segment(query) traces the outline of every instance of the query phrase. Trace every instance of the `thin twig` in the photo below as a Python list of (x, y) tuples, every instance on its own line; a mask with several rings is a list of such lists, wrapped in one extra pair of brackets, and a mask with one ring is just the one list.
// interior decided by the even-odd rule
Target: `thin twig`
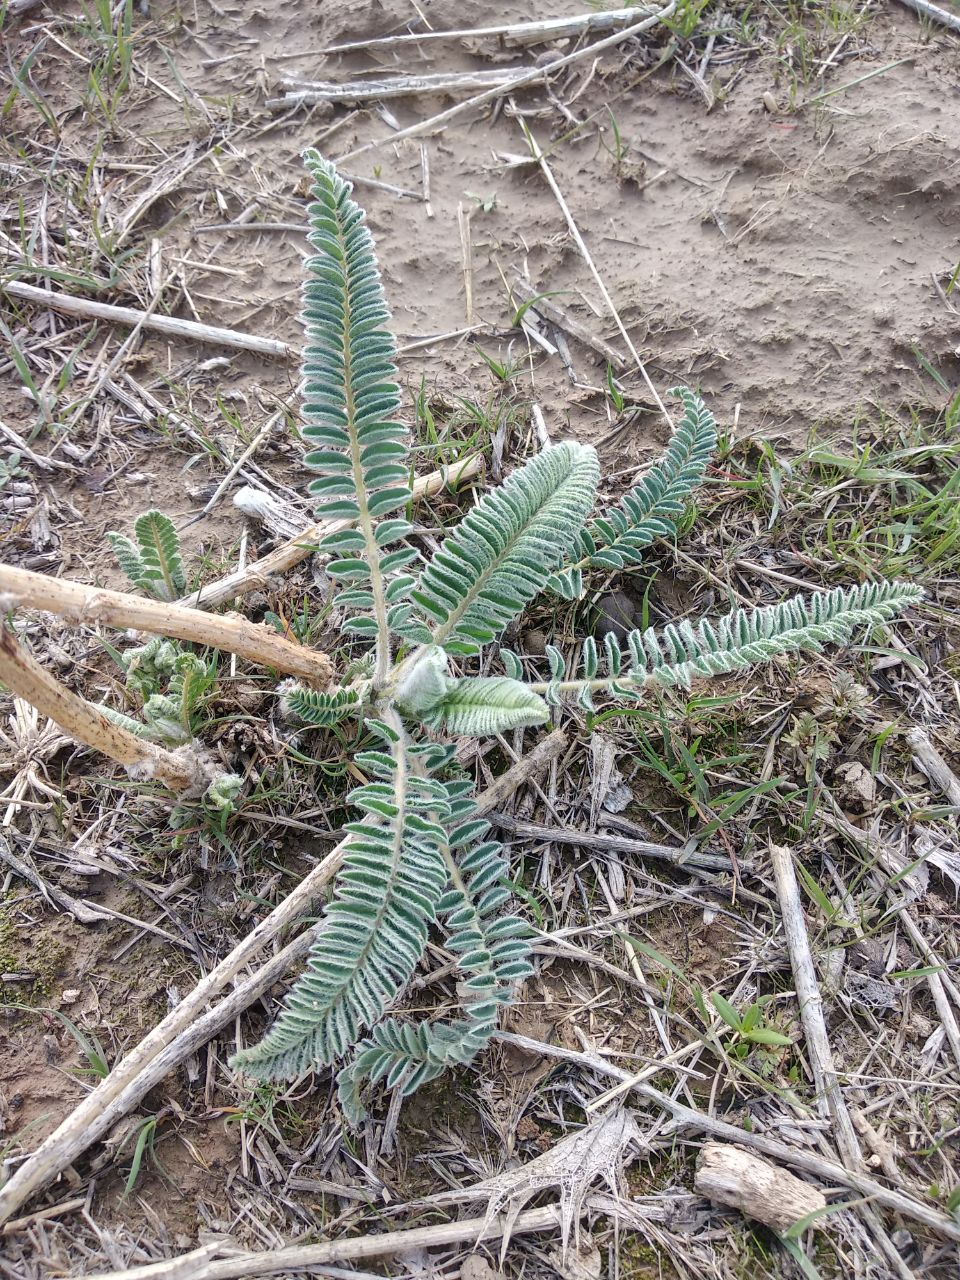
[[(604, 833), (582, 831), (576, 828), (544, 825), (522, 821), (503, 813), (493, 813), (490, 818), (496, 826), (521, 839), (573, 845), (602, 852), (666, 861), (677, 867), (725, 872), (732, 871), (729, 857), (693, 850), (675, 849), (661, 844)], [(741, 865), (741, 871), (750, 869)]]
[(62, 910), (68, 912), (81, 924), (90, 925), (109, 918), (106, 913), (87, 902), (76, 899), (59, 887), (45, 882), (34, 867), (17, 856), (10, 847), (4, 834), (0, 831), (0, 858), (15, 874), (28, 883), (33, 885), (43, 897)]
[(273, 430), (276, 425), (283, 417), (283, 410), (278, 410), (268, 418), (261, 430), (231, 466), (210, 498), (198, 515), (192, 518), (188, 523), (193, 523), (209, 513), (215, 507), (230, 484), (246, 463), (256, 452)]
[(948, 997), (946, 985), (941, 973), (948, 974), (948, 969), (933, 950), (906, 909), (901, 909), (897, 915), (917, 950), (925, 966), (935, 970), (925, 975), (926, 980), (946, 1038), (960, 1074), (960, 1027)]
[(241, 332), (162, 315), (148, 314), (141, 310), (102, 303), (73, 295), (49, 291), (18, 281), (0, 283), (0, 291), (12, 298), (52, 308), (65, 314), (134, 326), (141, 325), (145, 328), (194, 341), (231, 347), (283, 358), (296, 358), (298, 353), (291, 345), (279, 341)]
[(14, 430), (0, 420), (0, 434), (4, 435), (22, 456), (42, 470), (61, 470), (72, 474), (76, 474), (77, 468), (72, 464), (59, 459), (35, 453), (23, 438)]
[(560, 207), (572, 235), (632, 357), (647, 387), (672, 431), (676, 430), (671, 418), (647, 372), (646, 368), (629, 335), (589, 251), (538, 141), (524, 120), (520, 120), (519, 124), (533, 156), (537, 162)]
[(842, 1093), (824, 1018), (822, 1001), (803, 914), (798, 884), (790, 849), (770, 842), (769, 850), (785, 937), (793, 973), (795, 990), (811, 1068), (817, 1092), (828, 1108), (836, 1131), (838, 1149), (846, 1165), (854, 1169), (863, 1167), (863, 1157), (852, 1121)]

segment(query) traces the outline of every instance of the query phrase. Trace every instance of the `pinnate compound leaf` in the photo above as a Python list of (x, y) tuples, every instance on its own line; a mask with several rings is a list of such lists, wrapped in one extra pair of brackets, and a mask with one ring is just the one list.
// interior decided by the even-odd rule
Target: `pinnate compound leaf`
[(134, 586), (143, 588), (144, 584), (144, 567), (138, 547), (128, 538), (118, 532), (108, 531), (105, 535), (116, 557), (121, 569)]
[(583, 593), (582, 567), (587, 564), (614, 570), (638, 563), (644, 550), (657, 538), (675, 535), (678, 521), (692, 492), (702, 481), (709, 461), (716, 447), (716, 423), (703, 401), (688, 388), (676, 387), (669, 392), (681, 399), (685, 410), (675, 433), (663, 454), (614, 509), (592, 523), (581, 533), (566, 565), (549, 579), (549, 589), (567, 599), (579, 598)]
[(447, 874), (441, 848), (446, 834), (439, 824), (450, 813), (437, 786), (412, 774), (406, 740), (396, 731), (380, 761), (380, 772), (389, 775), (387, 781), (374, 781), (352, 792), (348, 799), (365, 813), (362, 821), (348, 824), (349, 836), (335, 890), (309, 954), (306, 970), (288, 994), (279, 1017), (260, 1043), (233, 1056), (231, 1066), (261, 1080), (286, 1080), (348, 1054), (366, 1028), (375, 1025), (410, 980), (425, 946), (428, 926), (434, 919)]
[(419, 615), (418, 639), (425, 627), (436, 643), (453, 653), (471, 653), (495, 638), (544, 587), (550, 573), (571, 548), (593, 504), (600, 470), (593, 448), (566, 441), (543, 451), (511, 474), (502, 486), (487, 493), (468, 513), (423, 570), (410, 596)]
[(142, 569), (142, 585), (162, 600), (173, 601), (186, 590), (186, 579), (180, 551), (179, 536), (171, 520), (159, 511), (151, 510), (140, 516), (135, 523), (135, 535), (139, 544)]
[(337, 689), (329, 691), (317, 691), (294, 686), (282, 692), (283, 709), (294, 718), (314, 727), (329, 727), (357, 712), (359, 708), (358, 694), (352, 689)]

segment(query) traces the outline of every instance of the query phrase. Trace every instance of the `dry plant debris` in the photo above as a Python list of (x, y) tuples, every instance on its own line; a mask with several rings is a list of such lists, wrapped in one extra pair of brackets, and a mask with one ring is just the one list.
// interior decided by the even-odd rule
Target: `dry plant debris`
[[(775, 668), (763, 685), (668, 695), (602, 727), (633, 803), (620, 815), (604, 807), (610, 776), (576, 717), (519, 788), (502, 787), (501, 772), (536, 741), (509, 737), (462, 760), (490, 790), (542, 953), (510, 1031), (561, 1056), (504, 1038), (481, 1065), (346, 1141), (325, 1090), (243, 1089), (226, 1067), (243, 1007), (261, 990), (266, 1021), (304, 943), (263, 925), (294, 883), (326, 877), (352, 779), (349, 743), (289, 731), (254, 666), (226, 660), (202, 718), (219, 761), (245, 777), (244, 804), (223, 826), (189, 804), (173, 837), (167, 803), (130, 789), (11, 697), (4, 707), (0, 936), (0, 1153), (10, 1174), (150, 1028), (176, 1017), (194, 1036), (154, 1064), (146, 1089), (3, 1226), (0, 1271), (19, 1280), (104, 1274), (160, 1264), (168, 1275), (343, 1273), (346, 1268), (453, 1275), (471, 1258), (490, 1260), (484, 1275), (566, 1275), (558, 1197), (521, 1211), (505, 1249), (485, 1217), (426, 1219), (425, 1200), (534, 1176), (613, 1115), (642, 1134), (642, 1161), (626, 1167), (618, 1198), (596, 1186), (579, 1207), (585, 1262), (612, 1276), (692, 1275), (951, 1276), (957, 1268), (960, 1071), (958, 573), (958, 122), (947, 110), (960, 68), (957, 37), (929, 5), (765, 5), (681, 3), (637, 37), (587, 5), (559, 4), (536, 19), (573, 24), (529, 45), (524, 8), (466, 0), (449, 41), (434, 5), (327, 3), (304, 15), (287, 6), (63, 4), (6, 0), (0, 124), (0, 512), (4, 563), (51, 578), (122, 587), (101, 536), (153, 503), (175, 515), (199, 573), (185, 608), (243, 599), (244, 616), (291, 644), (337, 643), (308, 513), (287, 547), (219, 499), (243, 483), (296, 505), (296, 466), (284, 424), (295, 416), (293, 295), (302, 257), (297, 153), (316, 142), (358, 177), (390, 274), (421, 472), (464, 465), (509, 470), (547, 435), (598, 443), (609, 497), (630, 486), (666, 437), (649, 391), (626, 361), (616, 313), (656, 388), (694, 380), (727, 432), (692, 534), (656, 549), (621, 600), (596, 581), (596, 613), (631, 626), (866, 577), (911, 575), (927, 589), (927, 605), (871, 651)], [(830, 1211), (787, 1242), (694, 1194), (696, 1154), (707, 1136), (762, 1157), (826, 1194)], [(372, 76), (483, 74), (514, 80), (473, 94), (268, 111), (285, 78), (347, 84)], [(79, 633), (32, 612), (23, 633), (34, 655), (88, 702), (133, 708), (96, 628)], [(261, 988), (240, 968), (208, 1015), (202, 982), (256, 927), (278, 944)], [(465, 482), (438, 488), (416, 516), (424, 546), (471, 501)], [(534, 135), (611, 301), (609, 309), (516, 121)], [(449, 956), (434, 954), (414, 1001), (442, 1012), (452, 995)], [(770, 843), (788, 851), (795, 891), (774, 880)], [(460, 206), (470, 245), (471, 320), (466, 328)], [(822, 1016), (813, 1032), (800, 987), (811, 971)], [(530, 653), (556, 621), (546, 615), (523, 638)]]

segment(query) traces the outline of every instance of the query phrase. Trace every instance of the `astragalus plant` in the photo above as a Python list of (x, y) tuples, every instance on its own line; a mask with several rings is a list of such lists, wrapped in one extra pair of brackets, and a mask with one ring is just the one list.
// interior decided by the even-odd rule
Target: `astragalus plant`
[[(635, 702), (649, 686), (688, 686), (693, 679), (742, 670), (784, 654), (835, 644), (885, 622), (921, 595), (910, 585), (880, 582), (792, 599), (775, 606), (628, 634), (624, 642), (586, 638), (573, 665), (550, 646), (542, 681), (524, 682), (520, 658), (500, 648), (501, 675), (454, 675), (480, 658), (541, 591), (577, 597), (586, 568), (620, 569), (634, 563), (653, 538), (670, 534), (715, 445), (714, 420), (694, 393), (679, 389), (683, 418), (664, 456), (612, 512), (590, 518), (600, 475), (594, 448), (570, 440), (542, 450), (477, 503), (425, 564), (409, 544), (409, 431), (400, 421), (392, 336), (372, 241), (350, 187), (318, 153), (304, 156), (311, 178), (309, 278), (304, 291), (303, 433), (318, 516), (352, 524), (322, 541), (350, 633), (370, 640), (369, 663), (362, 677), (324, 693), (296, 688), (285, 693), (289, 710), (316, 727), (362, 717), (374, 745), (353, 758), (370, 779), (349, 797), (359, 814), (349, 826), (341, 871), (302, 974), (262, 1042), (234, 1056), (233, 1066), (261, 1080), (291, 1079), (311, 1068), (342, 1061), (338, 1088), (346, 1119), (358, 1121), (364, 1081), (383, 1081), (407, 1094), (451, 1065), (467, 1063), (486, 1045), (519, 980), (531, 972), (524, 923), (509, 912), (508, 865), (486, 822), (475, 816), (470, 785), (452, 766), (455, 740), (546, 723), (560, 703)], [(386, 1015), (409, 983), (435, 925), (461, 968), (462, 1013), (453, 1021), (416, 1021)]]

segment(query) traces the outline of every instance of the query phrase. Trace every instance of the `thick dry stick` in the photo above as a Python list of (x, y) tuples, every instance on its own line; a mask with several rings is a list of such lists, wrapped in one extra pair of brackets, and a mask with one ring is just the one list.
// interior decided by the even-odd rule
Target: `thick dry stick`
[[(676, 8), (676, 0), (670, 0), (665, 7), (640, 21), (593, 44), (587, 44), (571, 53), (542, 66), (532, 68), (512, 82), (510, 89), (515, 90), (545, 78), (577, 61), (594, 56), (650, 29), (672, 15)], [(337, 165), (386, 144), (392, 145), (404, 138), (435, 130), (463, 113), (503, 95), (503, 86), (496, 86), (438, 114), (360, 147), (336, 160)]]
[(632, 20), (643, 13), (634, 7), (562, 18), (533, 21), (491, 27), (442, 30), (373, 38), (330, 46), (324, 51), (326, 55), (382, 46), (389, 47), (434, 41), (449, 41), (473, 38), (515, 39), (527, 43), (545, 42), (584, 32), (606, 29)]
[[(10, 1218), (28, 1198), (56, 1177), (125, 1115), (169, 1072), (230, 1022), (283, 974), (288, 966), (307, 950), (313, 938), (309, 929), (211, 1008), (210, 1003), (283, 928), (297, 920), (338, 870), (346, 842), (341, 841), (308, 876), (133, 1049), (111, 1071), (37, 1149), (0, 1190), (0, 1224)], [(535, 755), (541, 768), (560, 755), (566, 747), (566, 736), (555, 730), (524, 760), (517, 762), (490, 790), (477, 797), (477, 812), (488, 813), (492, 800), (502, 804), (508, 779), (515, 789), (531, 776), (529, 762)]]
[(328, 684), (334, 671), (328, 656), (285, 639), (267, 625), (253, 623), (239, 615), (210, 615), (181, 605), (148, 599), (127, 593), (98, 588), (0, 564), (0, 597), (4, 608), (32, 608), (56, 614), (81, 625), (101, 624), (119, 629), (132, 629), (200, 644), (231, 653), (288, 674), (295, 675), (315, 686)]
[(141, 325), (145, 328), (194, 341), (231, 347), (283, 358), (297, 358), (298, 352), (290, 345), (280, 341), (200, 323), (161, 315), (149, 314), (141, 310), (102, 303), (73, 295), (52, 292), (18, 281), (11, 281), (0, 285), (0, 291), (13, 298), (51, 308), (68, 315), (99, 319), (124, 325)]
[(280, 1272), (291, 1275), (333, 1263), (363, 1260), (483, 1240), (500, 1239), (508, 1229), (511, 1235), (552, 1230), (561, 1225), (561, 1206), (551, 1205), (523, 1212), (510, 1224), (509, 1215), (500, 1215), (489, 1220), (485, 1217), (307, 1245), (296, 1245), (269, 1252), (249, 1252), (211, 1262), (209, 1245), (178, 1258), (119, 1271), (90, 1276), (89, 1280), (186, 1280), (239, 1280), (245, 1277), (266, 1276)]
[(299, 77), (284, 78), (281, 82), (287, 92), (283, 97), (268, 99), (265, 104), (268, 109), (283, 110), (302, 105), (311, 105), (324, 102), (357, 102), (445, 92), (454, 93), (499, 86), (505, 93), (523, 73), (522, 69), (502, 68), (466, 73), (442, 73), (419, 76), (405, 75), (336, 84), (330, 82), (312, 81)]
[(30, 655), (9, 630), (4, 628), (0, 634), (0, 680), (11, 693), (27, 702), (58, 725), (79, 743), (93, 748), (146, 779), (155, 779), (175, 793), (197, 788), (205, 779), (195, 752), (191, 750), (173, 753), (143, 740), (109, 720), (102, 711), (65, 687)]
[(827, 1203), (822, 1191), (769, 1161), (734, 1145), (708, 1142), (701, 1151), (695, 1177), (695, 1188), (698, 1193), (718, 1203), (735, 1208), (743, 1214), (761, 1222), (781, 1235), (796, 1222), (812, 1213), (823, 1212)]
[(885, 1208), (922, 1224), (942, 1238), (960, 1243), (960, 1223), (938, 1209), (885, 1186), (871, 1178), (802, 1149), (796, 1148), (697, 1111), (645, 1083), (635, 1083), (632, 1074), (599, 1057), (549, 1044), (516, 1033), (494, 1032), (495, 1039), (530, 1052), (572, 1063), (599, 1074), (630, 1083), (632, 1090), (672, 1115), (677, 1127), (708, 1134), (759, 1152), (780, 1163), (790, 1165), (830, 1186), (843, 1186), (874, 1200)]
[(793, 973), (795, 990), (809, 1058), (818, 1095), (824, 1099), (835, 1128), (838, 1148), (845, 1163), (853, 1169), (863, 1168), (863, 1159), (856, 1133), (841, 1090), (823, 1014), (823, 1006), (802, 909), (800, 894), (791, 850), (771, 842), (769, 848), (784, 932)]
[[(319, 540), (327, 534), (351, 527), (354, 522), (347, 520), (329, 520), (311, 524), (272, 552), (247, 567), (203, 586), (199, 591), (182, 598), (180, 603), (195, 608), (212, 608), (263, 586), (268, 578), (288, 570), (307, 557), (315, 550)], [(460, 462), (446, 465), (413, 482), (412, 491), (414, 499), (435, 494), (451, 483), (461, 484), (475, 477), (483, 471), (483, 457), (479, 454)]]

